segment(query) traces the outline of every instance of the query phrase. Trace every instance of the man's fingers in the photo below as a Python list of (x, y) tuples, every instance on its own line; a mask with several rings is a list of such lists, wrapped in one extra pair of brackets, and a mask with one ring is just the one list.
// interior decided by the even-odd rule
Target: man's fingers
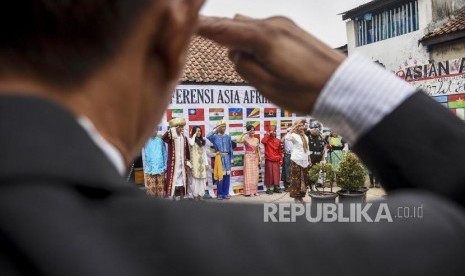
[(259, 29), (256, 24), (242, 20), (236, 20), (225, 18), (200, 16), (199, 20), (197, 33), (202, 36), (212, 40), (231, 49), (239, 49), (249, 51), (253, 48), (259, 47), (262, 41), (258, 38), (260, 34)]
[(293, 105), (295, 99), (289, 96), (286, 92), (288, 89), (284, 84), (280, 82), (278, 77), (275, 76), (270, 72), (265, 69), (249, 54), (238, 51), (231, 51), (230, 54), (236, 66), (236, 71), (250, 84), (258, 89), (260, 93), (274, 103), (278, 103), (286, 109), (303, 113), (308, 111), (304, 110), (294, 110)]
[(251, 34), (251, 28), (244, 23), (227, 18), (211, 17), (201, 16), (199, 19), (198, 29), (197, 33), (200, 35), (205, 37), (225, 46), (236, 46), (246, 41), (250, 38)]
[(195, 1), (189, 0), (192, 2), (193, 8), (192, 10), (198, 18), (199, 15), (199, 12), (202, 7), (205, 3), (206, 0), (193, 0)]
[(237, 14), (234, 16), (234, 20), (239, 21), (255, 21), (257, 20), (253, 18), (245, 15), (239, 14)]
[(275, 78), (268, 72), (258, 64), (254, 58), (249, 54), (239, 51), (230, 51), (230, 57), (235, 65), (236, 67), (236, 71), (243, 77), (251, 84), (255, 86), (267, 84), (275, 82)]
[[(159, 56), (165, 60), (167, 76), (170, 78), (177, 78), (186, 60), (188, 46), (195, 31), (196, 22), (198, 21), (199, 11), (205, 0), (183, 0), (181, 1), (174, 1), (168, 2), (164, 24), (161, 29), (160, 36), (157, 40), (156, 51), (160, 52)], [(158, 44), (158, 41), (170, 41), (170, 45), (166, 45)]]

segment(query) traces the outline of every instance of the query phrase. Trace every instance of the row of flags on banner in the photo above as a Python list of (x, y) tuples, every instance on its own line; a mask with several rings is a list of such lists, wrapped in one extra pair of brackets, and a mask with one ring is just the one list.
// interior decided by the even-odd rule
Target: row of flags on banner
[[(225, 108), (188, 108), (187, 111), (187, 117), (189, 121), (204, 121), (208, 118), (209, 121), (218, 121), (226, 118), (230, 121), (240, 121), (245, 119), (264, 118), (291, 117), (297, 115), (286, 110), (280, 110), (278, 114), (278, 108), (228, 108), (226, 111)], [(184, 109), (179, 109), (168, 109), (166, 118), (168, 122), (169, 121), (174, 118), (178, 118), (181, 117), (185, 118)]]
[[(292, 126), (293, 120), (280, 120), (278, 127), (278, 121), (274, 120), (264, 120), (263, 123), (263, 130), (268, 131), (272, 127), (276, 127), (278, 134), (280, 131), (283, 135), (288, 128)], [(230, 123), (229, 126), (228, 133), (231, 137), (233, 141), (237, 140), (244, 133), (245, 127), (244, 123)], [(260, 136), (259, 134), (261, 130), (262, 121), (247, 121), (246, 124), (250, 124), (254, 126), (255, 131), (257, 132), (256, 137), (259, 138)], [(197, 124), (201, 129), (203, 134), (206, 135), (206, 130), (204, 124)], [(167, 130), (167, 126), (165, 130), (161, 124), (158, 128), (158, 132), (162, 132)], [(195, 125), (189, 123), (189, 133), (191, 133), (192, 129)]]
[[(186, 118), (192, 124), (189, 124), (189, 133), (194, 125), (200, 125), (204, 134), (205, 134), (205, 125), (203, 123), (208, 121), (214, 123), (220, 120), (225, 119), (230, 122), (228, 131), (232, 137), (233, 140), (237, 139), (245, 130), (244, 120), (248, 126), (250, 124), (254, 126), (258, 139), (260, 131), (268, 131), (272, 127), (276, 127), (277, 131), (283, 133), (293, 124), (293, 117), (303, 117), (302, 115), (298, 115), (285, 110), (280, 110), (276, 108), (227, 108), (228, 112), (228, 116), (225, 117), (225, 108), (193, 108), (185, 109), (175, 108), (173, 109), (168, 109), (166, 113), (166, 122), (168, 122), (174, 118)], [(243, 111), (245, 111), (246, 116), (244, 119), (244, 115)], [(187, 115), (186, 117), (185, 111), (187, 111)], [(208, 117), (204, 116), (208, 113)]]
[[(237, 107), (229, 107), (225, 106), (221, 107), (216, 106), (184, 108), (172, 106), (166, 112), (165, 121), (157, 128), (161, 134), (168, 129), (168, 122), (174, 118), (185, 118), (187, 121), (188, 133), (191, 134), (193, 126), (200, 126), (204, 136), (215, 127), (217, 122), (224, 119), (227, 125), (226, 133), (230, 135), (234, 145), (231, 174), (231, 184), (234, 190), (243, 186), (244, 167), (244, 145), (236, 142), (244, 133), (247, 125), (254, 125), (255, 133), (256, 138), (261, 139), (264, 133), (272, 127), (276, 128), (278, 133), (284, 134), (288, 128), (292, 126), (294, 120), (305, 116), (297, 114), (271, 106), (247, 107), (249, 106)], [(264, 168), (262, 167), (259, 179), (259, 190), (263, 190), (263, 172)], [(214, 163), (214, 149), (210, 148), (211, 165)], [(208, 183), (214, 183), (209, 175)]]

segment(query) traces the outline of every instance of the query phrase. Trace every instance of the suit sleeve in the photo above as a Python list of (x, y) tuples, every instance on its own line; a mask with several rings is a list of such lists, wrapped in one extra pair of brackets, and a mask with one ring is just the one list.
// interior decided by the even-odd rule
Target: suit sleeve
[(380, 179), (387, 191), (410, 188), (427, 190), (452, 199), (463, 205), (462, 193), (465, 188), (465, 171), (461, 165), (465, 150), (465, 129), (462, 122), (424, 93), (416, 91), (414, 87), (360, 55), (352, 55), (337, 69), (320, 94), (314, 108), (313, 117), (317, 118), (354, 145), (354, 150), (366, 164)]
[(349, 57), (334, 73), (321, 92), (315, 104), (312, 116), (331, 128), (331, 130), (345, 138), (350, 143), (355, 143), (363, 135), (401, 104), (415, 92), (415, 88), (392, 73), (375, 64), (368, 59), (358, 54), (354, 54)]
[(463, 164), (463, 156), (465, 156), (465, 126), (463, 122), (446, 109), (422, 92), (417, 92), (410, 97), (359, 140), (355, 145), (354, 150), (380, 179), (383, 186), (387, 191), (404, 188), (418, 188), (428, 190), (454, 200), (462, 205), (465, 205), (463, 194), (465, 190), (465, 170)]

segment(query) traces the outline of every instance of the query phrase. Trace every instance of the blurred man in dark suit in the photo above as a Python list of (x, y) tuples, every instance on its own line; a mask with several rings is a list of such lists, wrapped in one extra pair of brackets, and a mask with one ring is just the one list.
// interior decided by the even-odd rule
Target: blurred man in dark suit
[[(121, 179), (126, 167), (153, 132), (167, 105), (184, 63), (187, 46), (196, 25), (202, 0), (80, 0), (58, 1), (48, 0), (3, 2), (0, 20), (0, 275), (7, 275), (239, 275), (301, 275), (309, 272), (319, 275), (463, 275), (461, 263), (465, 250), (463, 197), (464, 171), (459, 158), (465, 152), (463, 123), (426, 96), (361, 57), (345, 58), (284, 18), (256, 20), (240, 16), (234, 19), (204, 18), (198, 27), (199, 33), (229, 47), (238, 72), (270, 99), (284, 108), (300, 113), (308, 113), (346, 137), (366, 163), (375, 170), (390, 193), (389, 206), (393, 211), (422, 205), (424, 218), (380, 223), (312, 223), (302, 220), (292, 223), (265, 223), (263, 206), (248, 205), (179, 203), (151, 199)], [(434, 151), (436, 141), (444, 141), (443, 136), (454, 146)], [(431, 128), (442, 129), (440, 138), (431, 132)], [(214, 259), (208, 266), (201, 265), (209, 258)]]

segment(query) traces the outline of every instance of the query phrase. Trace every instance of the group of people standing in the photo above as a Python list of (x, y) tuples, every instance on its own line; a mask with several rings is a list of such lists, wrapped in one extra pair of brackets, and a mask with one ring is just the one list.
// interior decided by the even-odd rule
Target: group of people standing
[(303, 119), (295, 121), (291, 128), (287, 128), (287, 133), (278, 139), (275, 127), (269, 128), (262, 139), (258, 138), (253, 125), (247, 125), (245, 133), (234, 142), (226, 132), (226, 124), (224, 120), (219, 121), (214, 129), (204, 137), (200, 126), (193, 126), (188, 138), (183, 135), (186, 122), (184, 118), (175, 118), (169, 122), (170, 129), (159, 138), (157, 130), (145, 145), (144, 152), (144, 170), (146, 181), (146, 190), (148, 194), (153, 196), (180, 199), (188, 195), (200, 201), (205, 195), (207, 175), (209, 168), (206, 140), (209, 140), (215, 151), (214, 165), (212, 164), (214, 182), (217, 186), (217, 199), (221, 200), (230, 198), (229, 192), (233, 159), (233, 143), (243, 143), (245, 148), (244, 161), (244, 184), (243, 195), (253, 197), (258, 195), (258, 184), (262, 161), (262, 156), (260, 150), (260, 143), (264, 148), (264, 182), (267, 194), (282, 193), (280, 182), (284, 182), (284, 192), (290, 192), (291, 197), (300, 202), (306, 194), (308, 187), (315, 188), (309, 183), (308, 172), (311, 166), (324, 160), (326, 153), (328, 162), (332, 163), (336, 168), (342, 157), (344, 142), (338, 135), (332, 134), (326, 138), (321, 136), (321, 125), (316, 122), (312, 123), (309, 131), (307, 121)]
[(206, 188), (207, 174), (209, 167), (207, 156), (206, 139), (210, 141), (216, 152), (215, 162), (213, 171), (215, 180), (217, 185), (217, 199), (230, 199), (229, 192), (231, 167), (233, 152), (231, 137), (225, 133), (226, 124), (223, 120), (219, 122), (212, 132), (205, 137), (200, 126), (194, 126), (191, 131), (189, 137), (184, 136), (184, 129), (186, 125), (185, 119), (181, 118), (174, 118), (169, 123), (170, 129), (159, 138), (158, 131), (155, 131), (144, 147), (144, 169), (146, 190), (147, 194), (157, 197), (179, 199), (190, 196), (197, 200), (201, 200), (205, 196)]
[(261, 141), (255, 136), (255, 129), (253, 125), (246, 125), (246, 132), (235, 142), (243, 143), (245, 147), (244, 164), (244, 196), (258, 196), (258, 187), (260, 168), (261, 170), (262, 159), (260, 151), (260, 142), (264, 145), (265, 151), (265, 172), (264, 183), (267, 188), (267, 194), (277, 193), (281, 193), (280, 184), (280, 168), (283, 162), (283, 155), (281, 143), (281, 140), (276, 137), (276, 128), (271, 128), (265, 135)]
[(322, 135), (321, 131), (322, 127), (321, 124), (315, 121), (310, 123), (309, 130), (305, 119), (295, 121), (292, 127), (287, 129), (287, 134), (282, 138), (284, 151), (284, 158), (282, 170), (282, 178), (286, 191), (290, 191), (290, 196), (294, 198), (296, 202), (302, 202), (309, 187), (313, 192), (316, 188), (317, 183), (311, 183), (309, 177), (309, 170), (315, 164), (322, 162), (326, 162), (330, 163), (335, 171), (339, 170), (339, 165), (344, 155), (344, 152), (348, 150), (348, 144), (336, 133), (332, 132), (328, 135)]
[[(185, 137), (184, 130), (186, 123), (185, 119), (181, 118), (175, 118), (169, 122), (170, 129), (159, 138), (158, 131), (155, 131), (144, 147), (144, 167), (146, 190), (147, 194), (157, 197), (171, 197), (175, 199), (179, 199), (185, 197), (187, 193), (191, 193), (197, 199), (204, 196), (208, 166), (206, 148), (206, 142), (203, 137), (201, 128), (198, 126), (193, 127), (189, 137)], [(189, 178), (191, 185), (188, 185)]]

